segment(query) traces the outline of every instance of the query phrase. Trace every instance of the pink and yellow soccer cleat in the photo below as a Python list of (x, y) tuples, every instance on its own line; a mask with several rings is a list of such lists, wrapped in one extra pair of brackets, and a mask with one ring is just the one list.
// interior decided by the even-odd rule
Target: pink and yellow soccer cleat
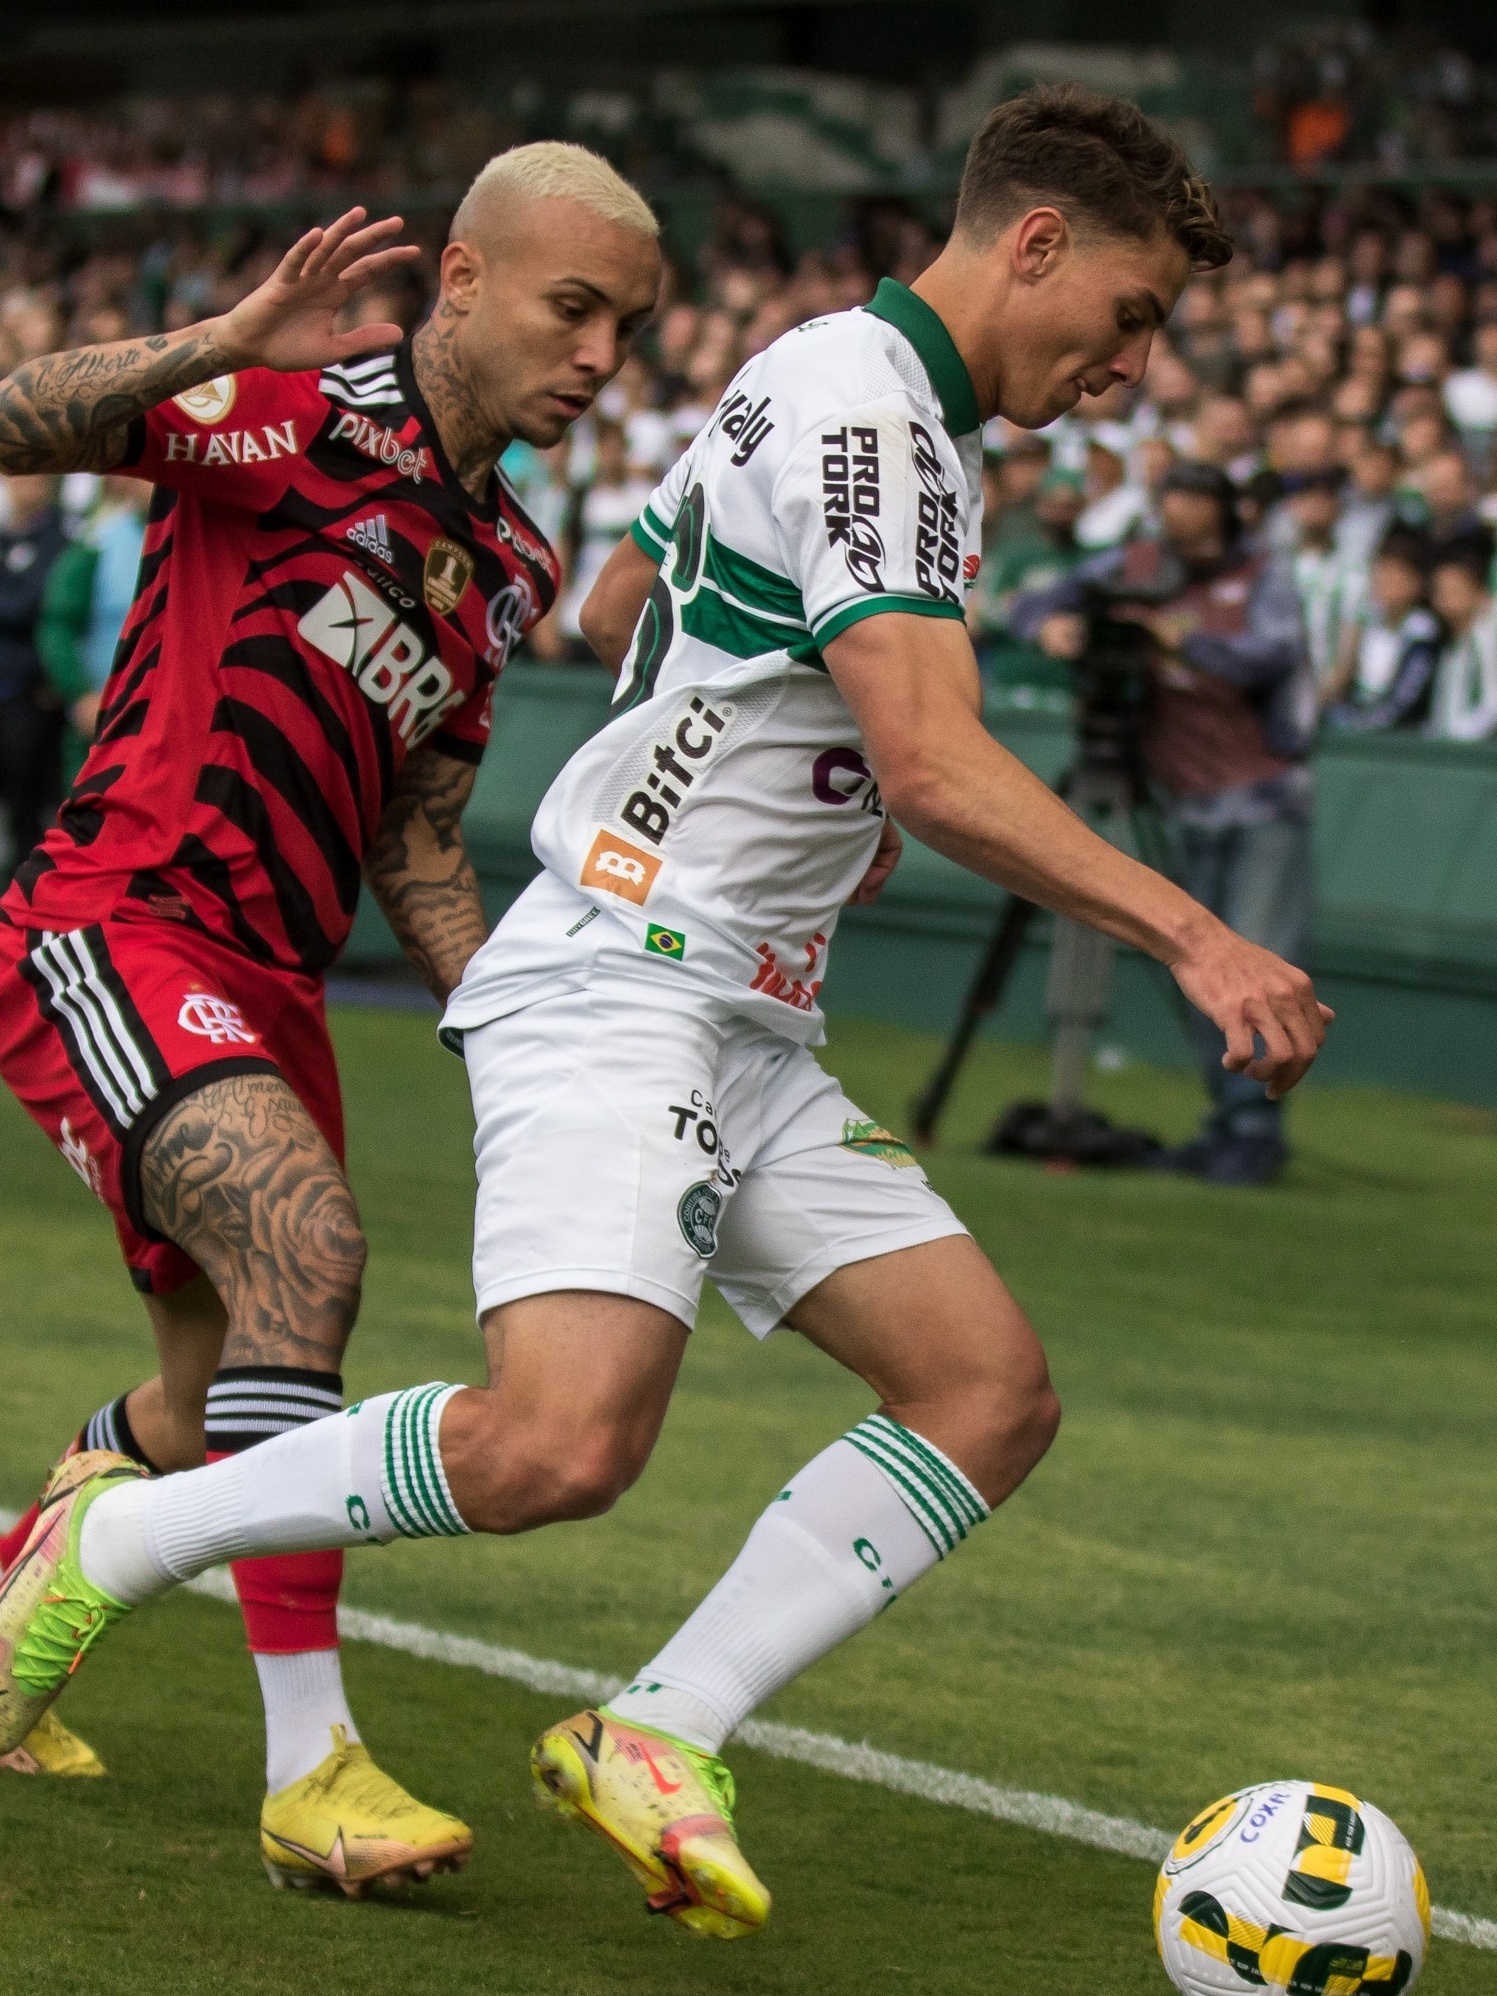
[(0, 1754), (9, 1754), (22, 1745), (95, 1644), (131, 1610), (85, 1579), (79, 1559), (79, 1540), (84, 1518), (96, 1498), (121, 1480), (146, 1476), (141, 1466), (123, 1456), (100, 1450), (72, 1454), (57, 1465), (42, 1495), (38, 1517), (21, 1552), (0, 1581)]
[(759, 1931), (768, 1919), (772, 1900), (740, 1852), (732, 1822), (735, 1793), (732, 1775), (720, 1759), (654, 1729), (631, 1725), (596, 1710), (587, 1710), (545, 1731), (532, 1751), (531, 1764), (539, 1802), (581, 1821), (612, 1844), (646, 1892), (648, 1911), (666, 1914), (698, 1937), (732, 1939)]

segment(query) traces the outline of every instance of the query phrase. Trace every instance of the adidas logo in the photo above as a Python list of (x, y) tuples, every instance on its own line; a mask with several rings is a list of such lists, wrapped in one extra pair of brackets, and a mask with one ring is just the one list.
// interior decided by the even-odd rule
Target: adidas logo
[(352, 525), (347, 531), (347, 538), (363, 550), (390, 566), (394, 566), (395, 557), (388, 538), (386, 516), (381, 514)]

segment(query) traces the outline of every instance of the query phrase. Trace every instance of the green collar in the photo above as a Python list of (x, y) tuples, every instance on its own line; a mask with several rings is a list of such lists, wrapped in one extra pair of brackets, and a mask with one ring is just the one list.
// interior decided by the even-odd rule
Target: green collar
[(913, 346), (924, 367), (941, 404), (943, 425), (954, 439), (978, 429), (981, 423), (976, 397), (968, 370), (942, 319), (922, 298), (901, 283), (885, 276), (866, 310), (897, 328)]

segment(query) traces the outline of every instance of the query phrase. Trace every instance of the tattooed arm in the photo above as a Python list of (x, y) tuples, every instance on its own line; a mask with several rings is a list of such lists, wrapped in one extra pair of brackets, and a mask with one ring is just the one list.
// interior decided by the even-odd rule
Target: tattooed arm
[(364, 862), (366, 878), (405, 953), (435, 996), (445, 1002), (488, 932), (477, 877), (461, 836), (460, 819), (472, 790), (477, 768), (431, 748), (418, 749), (405, 765)]
[(125, 460), (130, 421), (159, 403), (219, 375), (259, 365), (285, 371), (315, 368), (399, 343), (401, 328), (381, 322), (344, 333), (336, 331), (337, 316), (353, 294), (420, 253), (414, 246), (391, 247), (388, 240), (402, 227), (398, 217), (361, 228), (365, 211), (355, 207), (325, 230), (313, 229), (292, 247), (270, 278), (227, 314), (175, 333), (82, 348), (25, 362), (0, 383), (0, 472), (12, 474), (114, 469)]

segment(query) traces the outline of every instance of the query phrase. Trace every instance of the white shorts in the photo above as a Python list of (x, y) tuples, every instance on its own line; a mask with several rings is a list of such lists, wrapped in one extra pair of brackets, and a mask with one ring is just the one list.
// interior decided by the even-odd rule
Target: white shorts
[(677, 1011), (623, 980), (606, 980), (580, 992), (550, 998), (465, 1033), (464, 1048), (476, 1118), (477, 1199), (473, 1276), (479, 1312), (531, 1295), (575, 1288), (640, 1297), (693, 1326), (706, 1274), (757, 1338), (767, 1335), (814, 1286), (843, 1265), (966, 1231), (905, 1147), (853, 1105), (807, 1050), (706, 1000)]

